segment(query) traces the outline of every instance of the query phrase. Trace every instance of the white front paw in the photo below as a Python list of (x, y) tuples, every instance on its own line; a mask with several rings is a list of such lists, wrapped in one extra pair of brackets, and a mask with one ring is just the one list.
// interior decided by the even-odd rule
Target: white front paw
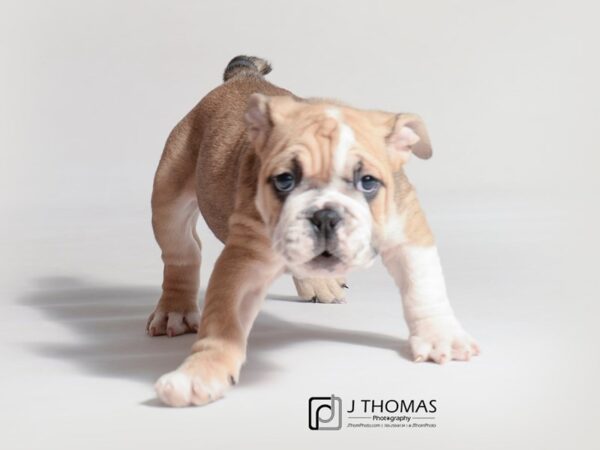
[(191, 375), (181, 370), (177, 370), (166, 374), (159, 378), (155, 385), (155, 389), (162, 402), (170, 406), (176, 407), (180, 407), (192, 405), (202, 405), (221, 398), (229, 387), (228, 381), (216, 378), (212, 379), (206, 379), (200, 375)]
[(413, 354), (415, 362), (425, 361), (430, 359), (440, 364), (442, 364), (450, 360), (460, 360), (467, 361), (473, 356), (477, 356), (480, 352), (480, 348), (473, 338), (465, 331), (457, 320), (452, 314), (447, 316), (438, 316), (416, 320), (412, 321), (409, 325), (411, 332), (409, 341)]
[(161, 401), (169, 406), (180, 407), (192, 405), (203, 405), (223, 397), (226, 392), (236, 381), (240, 364), (233, 358), (222, 352), (204, 351), (191, 354), (177, 370), (166, 374), (159, 378), (155, 385), (156, 392)]

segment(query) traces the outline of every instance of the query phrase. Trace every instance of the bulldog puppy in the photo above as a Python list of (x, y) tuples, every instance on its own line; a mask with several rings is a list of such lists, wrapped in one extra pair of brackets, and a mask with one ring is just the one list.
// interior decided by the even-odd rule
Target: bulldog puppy
[[(267, 62), (255, 57), (237, 56), (226, 67), (223, 84), (212, 91), (171, 131), (155, 177), (152, 199), (152, 226), (164, 260), (163, 293), (148, 321), (147, 332), (152, 336), (198, 332), (191, 355), (174, 371), (162, 376), (154, 386), (161, 401), (172, 406), (201, 405), (218, 399), (237, 382), (246, 353), (247, 338), (270, 283), (283, 272), (292, 273), (300, 297), (325, 302), (338, 302), (344, 300), (344, 276), (349, 270), (368, 267), (379, 254), (400, 289), (415, 361), (432, 360), (440, 364), (452, 359), (466, 360), (480, 352), (474, 340), (463, 330), (450, 307), (435, 242), (414, 192), (402, 169), (411, 154), (426, 160), (433, 153), (423, 121), (415, 114), (358, 110), (328, 99), (301, 99), (263, 79), (271, 69)], [(210, 278), (201, 317), (197, 308), (201, 246), (195, 227), (200, 212), (215, 235), (225, 244)]]

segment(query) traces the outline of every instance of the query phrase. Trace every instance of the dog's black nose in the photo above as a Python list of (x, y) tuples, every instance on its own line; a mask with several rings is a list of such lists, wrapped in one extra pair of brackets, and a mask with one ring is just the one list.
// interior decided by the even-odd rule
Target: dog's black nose
[(325, 238), (329, 238), (332, 236), (335, 226), (341, 221), (341, 217), (334, 209), (325, 208), (315, 212), (310, 220), (315, 227), (318, 231), (321, 236), (322, 234)]

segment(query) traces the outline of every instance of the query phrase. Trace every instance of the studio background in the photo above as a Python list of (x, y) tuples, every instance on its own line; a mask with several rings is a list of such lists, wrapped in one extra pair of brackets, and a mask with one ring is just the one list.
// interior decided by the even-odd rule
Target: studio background
[[(600, 160), (596, 135), (600, 116), (598, 7), (592, 1), (368, 1), (172, 1), (61, 1), (0, 1), (0, 283), (2, 399), (0, 410), (4, 448), (133, 448), (241, 448), (387, 447), (395, 445), (450, 449), (597, 448), (598, 354), (598, 168)], [(431, 161), (412, 160), (407, 167), (437, 238), (452, 304), (464, 327), (479, 340), (484, 354), (470, 363), (412, 364), (398, 292), (381, 265), (349, 276), (348, 305), (317, 305), (292, 302), (292, 280), (284, 276), (273, 286), (250, 339), (249, 358), (238, 386), (223, 400), (206, 407), (177, 410), (160, 407), (151, 388), (155, 378), (179, 365), (194, 338), (145, 337), (144, 324), (160, 293), (162, 265), (150, 224), (150, 197), (153, 174), (169, 131), (207, 92), (218, 85), (227, 62), (238, 54), (260, 55), (273, 63), (269, 80), (302, 96), (334, 97), (357, 107), (419, 113), (426, 121), (435, 151)], [(308, 397), (333, 394), (349, 398), (437, 398), (436, 429), (309, 431), (307, 425)], [(200, 220), (199, 233), (203, 241), (202, 287), (222, 247)]]

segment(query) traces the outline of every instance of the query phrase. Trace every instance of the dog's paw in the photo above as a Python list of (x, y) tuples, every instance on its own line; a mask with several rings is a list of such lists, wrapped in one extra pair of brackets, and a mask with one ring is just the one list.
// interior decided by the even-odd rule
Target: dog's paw
[(192, 354), (177, 370), (166, 374), (159, 378), (155, 385), (155, 390), (160, 400), (167, 405), (175, 407), (181, 407), (193, 405), (203, 405), (221, 398), (230, 387), (236, 383), (236, 379), (229, 366), (219, 355), (209, 350)]
[(472, 356), (477, 356), (480, 352), (480, 348), (473, 338), (465, 331), (453, 315), (447, 316), (439, 316), (417, 320), (410, 323), (411, 334), (409, 340), (415, 362), (425, 361), (429, 359), (441, 364), (451, 360), (469, 361)]
[(148, 335), (153, 336), (167, 335), (171, 337), (188, 333), (196, 333), (200, 322), (200, 316), (197, 305), (193, 303), (186, 307), (174, 309), (169, 307), (166, 301), (164, 306), (161, 300), (155, 310), (149, 317), (146, 326), (146, 331)]
[(322, 303), (345, 303), (345, 290), (347, 286), (344, 278), (312, 278), (298, 279), (294, 277), (294, 281), (298, 294), (298, 296), (304, 300), (310, 300)]

